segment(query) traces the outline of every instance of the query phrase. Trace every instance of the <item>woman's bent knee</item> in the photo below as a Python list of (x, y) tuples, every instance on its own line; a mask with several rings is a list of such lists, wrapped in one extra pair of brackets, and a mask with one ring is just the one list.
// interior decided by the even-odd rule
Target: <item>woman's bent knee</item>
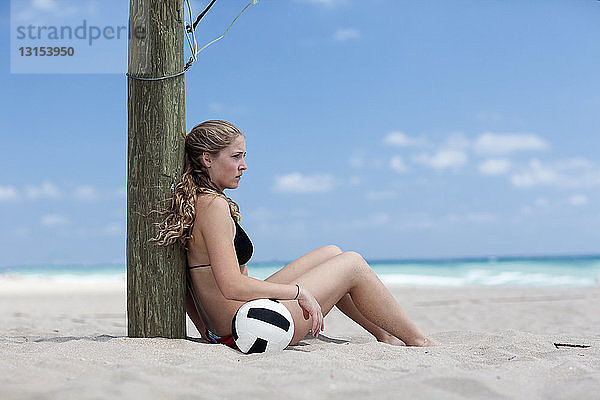
[(342, 250), (336, 245), (325, 245), (327, 246), (323, 246), (323, 250), (327, 252), (332, 257), (342, 253)]
[(344, 258), (345, 264), (349, 267), (356, 273), (361, 272), (370, 271), (371, 269), (369, 265), (359, 253), (354, 251), (346, 251), (339, 255)]
[(360, 253), (353, 251), (346, 251), (342, 253), (345, 257), (352, 261), (356, 263), (365, 263), (366, 265), (366, 262)]

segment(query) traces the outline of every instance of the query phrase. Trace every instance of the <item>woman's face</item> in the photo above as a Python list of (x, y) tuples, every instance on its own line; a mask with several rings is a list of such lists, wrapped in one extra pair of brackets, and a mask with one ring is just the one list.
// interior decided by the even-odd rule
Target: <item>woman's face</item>
[(205, 153), (204, 158), (205, 163), (208, 167), (209, 175), (211, 179), (221, 191), (225, 189), (233, 189), (237, 188), (243, 172), (247, 167), (244, 159), (246, 155), (245, 138), (240, 135), (227, 147), (222, 150), (216, 155)]

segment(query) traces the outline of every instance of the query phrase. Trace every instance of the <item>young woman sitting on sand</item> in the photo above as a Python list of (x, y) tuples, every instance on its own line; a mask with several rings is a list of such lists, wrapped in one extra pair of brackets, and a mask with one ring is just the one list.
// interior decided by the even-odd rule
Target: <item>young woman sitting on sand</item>
[(236, 347), (231, 335), (232, 318), (244, 302), (261, 298), (278, 299), (292, 314), (295, 329), (291, 344), (295, 344), (310, 332), (316, 337), (324, 327), (323, 317), (335, 306), (376, 337), (378, 341), (397, 345), (426, 346), (435, 344), (407, 316), (391, 294), (360, 254), (351, 251), (343, 252), (336, 246), (330, 245), (319, 248), (295, 260), (263, 281), (248, 276), (246, 265), (252, 254), (252, 244), (239, 224), (240, 216), (238, 205), (224, 194), (224, 189), (236, 189), (247, 166), (244, 159), (246, 151), (244, 134), (235, 126), (225, 121), (211, 120), (195, 126), (185, 138), (185, 169), (180, 182), (175, 186), (171, 204), (156, 240), (158, 244), (169, 245), (179, 241), (186, 247), (188, 268), (188, 293), (186, 301), (186, 311), (200, 332), (210, 341)]

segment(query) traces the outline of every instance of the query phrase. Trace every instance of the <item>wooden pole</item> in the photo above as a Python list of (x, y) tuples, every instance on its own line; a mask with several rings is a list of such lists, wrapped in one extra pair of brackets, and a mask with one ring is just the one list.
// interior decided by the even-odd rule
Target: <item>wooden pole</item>
[(185, 131), (185, 103), (184, 76), (152, 81), (137, 80), (130, 76), (153, 78), (172, 75), (182, 71), (184, 64), (184, 0), (130, 0), (128, 63), (128, 132), (127, 227), (127, 295), (128, 337), (153, 337), (186, 338), (185, 302), (185, 252), (180, 245), (163, 247), (148, 241), (158, 233), (154, 223), (161, 221), (161, 215), (154, 213), (149, 215), (151, 210), (164, 208), (164, 200), (171, 197), (171, 187), (182, 174)]

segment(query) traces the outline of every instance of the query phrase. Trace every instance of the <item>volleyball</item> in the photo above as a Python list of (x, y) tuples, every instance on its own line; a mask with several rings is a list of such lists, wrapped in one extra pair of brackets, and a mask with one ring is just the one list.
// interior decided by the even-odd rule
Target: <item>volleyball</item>
[(294, 323), (290, 312), (285, 306), (276, 300), (268, 299), (259, 299), (247, 302), (237, 311), (232, 321), (232, 334), (235, 342), (239, 349), (244, 353), (257, 353), (279, 351), (287, 347), (291, 341), (294, 333)]

